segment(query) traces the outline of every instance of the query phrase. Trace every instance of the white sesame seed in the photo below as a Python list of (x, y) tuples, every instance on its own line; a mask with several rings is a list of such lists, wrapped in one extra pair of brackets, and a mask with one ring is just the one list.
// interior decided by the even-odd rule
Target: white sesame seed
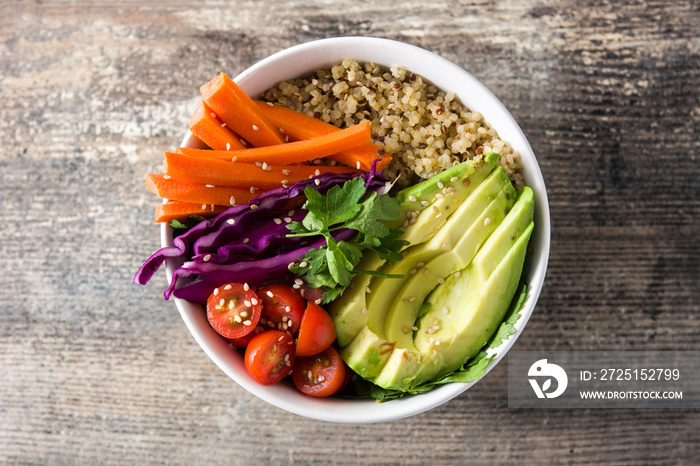
[(461, 272), (459, 271), (454, 274), (455, 278), (459, 278), (461, 276)]
[(224, 290), (228, 290), (232, 289), (232, 287), (229, 283), (228, 285), (224, 286)]
[(403, 329), (403, 333), (407, 334), (409, 330), (410, 329), (406, 326), (403, 326), (402, 331)]
[(414, 296), (412, 296), (408, 298), (408, 302), (414, 302), (416, 299), (416, 297)]
[(251, 204), (250, 207), (251, 210), (254, 210), (259, 208), (260, 207), (256, 204)]
[(231, 161), (234, 162), (236, 162), (238, 158), (238, 156), (233, 156), (235, 157), (232, 157)]
[(422, 201), (421, 202), (422, 205), (427, 207), (430, 204), (429, 201), (424, 200)]
[(288, 212), (288, 216), (292, 217), (293, 215), (294, 217), (295, 211), (296, 210), (291, 210)]
[(217, 116), (214, 112), (210, 112), (210, 116), (213, 118), (216, 118)]
[(212, 255), (208, 254), (203, 257), (203, 261), (206, 262), (210, 260), (211, 256)]
[(445, 315), (449, 315), (450, 311), (448, 307), (447, 306), (443, 306), (442, 310)]
[(441, 344), (440, 340), (435, 340), (435, 345), (438, 346)]
[(226, 145), (226, 150), (229, 151), (231, 147), (230, 143), (227, 142)]
[(259, 128), (257, 125), (253, 124), (252, 127), (252, 129), (256, 131), (260, 129)]
[(314, 173), (317, 176), (319, 176), (321, 173), (319, 169), (316, 169)]
[(417, 326), (413, 326), (412, 325), (411, 330), (416, 331), (418, 331), (418, 327)]
[(235, 219), (228, 219), (226, 223), (230, 225), (231, 225), (235, 224)]
[(450, 178), (450, 181), (454, 183), (454, 182), (458, 181), (459, 178), (456, 176), (454, 176)]
[(247, 142), (244, 139), (240, 138), (239, 141), (243, 146), (247, 146)]
[(229, 310), (234, 310), (236, 306), (236, 302), (235, 300), (231, 300), (230, 302), (229, 300)]
[(484, 222), (484, 226), (486, 226), (490, 224), (491, 223), (491, 219), (488, 217), (486, 218), (485, 218)]
[(291, 311), (291, 307), (289, 306), (285, 306), (285, 310), (286, 312), (290, 312)]
[(440, 218), (443, 214), (441, 213), (439, 213), (435, 215), (435, 218)]
[(202, 204), (202, 209), (206, 209), (207, 205), (206, 204)]
[(211, 211), (213, 212), (215, 210), (215, 206), (213, 203), (211, 206)]
[(409, 220), (405, 220), (403, 224), (403, 227), (407, 227), (409, 224)]
[(252, 325), (252, 322), (249, 320), (245, 320), (244, 322), (243, 320), (243, 325), (248, 326)]
[(274, 218), (273, 221), (278, 225), (280, 225), (282, 222), (282, 220), (278, 218)]
[(291, 223), (292, 221), (293, 220), (289, 217), (284, 217), (283, 219), (285, 223)]
[(371, 293), (371, 291), (370, 287), (366, 287), (365, 289), (366, 293)]
[(314, 182), (317, 186), (320, 185), (320, 181), (319, 179), (315, 179)]
[(430, 337), (429, 341), (432, 345), (433, 344), (435, 343), (435, 339), (432, 337)]
[(293, 261), (292, 263), (289, 263), (287, 267), (289, 271), (290, 270), (295, 266), (293, 265), (295, 265)]
[(216, 287), (213, 292), (214, 296), (218, 295), (219, 291), (218, 287), (217, 289)]
[(416, 262), (416, 267), (422, 267), (426, 265), (426, 263), (422, 261), (421, 261), (417, 263)]
[(255, 193), (255, 188), (251, 186), (250, 189), (250, 193), (253, 194)]
[(208, 188), (215, 188), (215, 186), (210, 184), (204, 185)]
[(246, 283), (244, 283), (244, 287), (243, 285), (245, 291), (248, 291), (250, 288), (248, 284)]
[(251, 240), (248, 238), (244, 238), (242, 242), (242, 244), (246, 244)]
[(441, 249), (445, 250), (446, 248), (447, 250), (448, 245), (447, 243), (443, 243), (441, 246)]
[(220, 306), (224, 306), (225, 302), (225, 299), (222, 298), (219, 303)]
[(299, 285), (303, 285), (303, 280), (299, 278), (296, 278), (294, 281), (295, 284)]
[(307, 267), (308, 263), (306, 261), (302, 261), (299, 265), (300, 268), (303, 268)]
[(438, 181), (437, 185), (439, 189), (443, 189), (444, 188), (444, 184), (442, 182)]
[(362, 314), (367, 315), (368, 315), (368, 310), (369, 309), (365, 308), (361, 310)]
[(415, 275), (417, 273), (417, 269), (413, 268), (415, 269), (411, 269), (410, 273), (411, 275)]
[(164, 179), (171, 179), (171, 176), (169, 175), (164, 175)]
[(454, 338), (460, 338), (462, 337), (462, 333), (457, 333)]
[(287, 169), (283, 169), (282, 172), (285, 176), (287, 176), (291, 174), (291, 171)]
[(244, 305), (247, 307), (251, 307), (252, 304), (251, 303), (249, 300), (244, 300)]
[(417, 200), (416, 196), (412, 195), (408, 197), (411, 202), (416, 202)]
[(255, 298), (251, 298), (250, 303), (251, 301), (251, 304), (255, 306), (256, 305), (260, 302)]
[(436, 198), (440, 199), (444, 199), (444, 194), (440, 193), (436, 193), (435, 196)]
[(271, 102), (267, 102), (267, 105), (271, 107), (274, 107), (274, 104)]
[(314, 302), (316, 303), (314, 304), (320, 305), (322, 300), (320, 297), (318, 300), (317, 298)]
[(246, 318), (248, 316), (248, 312), (244, 311), (243, 310), (240, 314), (240, 315), (242, 318)]
[(437, 282), (441, 284), (444, 284), (445, 283), (445, 279), (441, 277), (437, 277)]
[(257, 167), (261, 168), (259, 167), (262, 167), (262, 163), (258, 161), (254, 161), (254, 163)]
[(236, 323), (241, 323), (242, 320), (240, 316), (239, 315), (235, 315), (233, 318)]
[(359, 170), (361, 167), (361, 165), (359, 161), (357, 161), (356, 164), (356, 168)]

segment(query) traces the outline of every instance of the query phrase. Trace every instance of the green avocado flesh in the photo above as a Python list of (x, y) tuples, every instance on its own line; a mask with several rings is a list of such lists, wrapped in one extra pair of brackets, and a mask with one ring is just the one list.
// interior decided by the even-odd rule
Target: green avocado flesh
[(389, 278), (359, 275), (341, 297), (330, 304), (329, 311), (334, 322), (341, 355), (347, 364), (363, 378), (387, 389), (408, 390), (456, 370), (477, 354), (500, 325), (516, 291), (522, 272), (527, 246), (533, 227), (534, 199), (532, 190), (526, 187), (516, 192), (502, 167), (496, 165), (498, 154), (489, 154), (478, 163), (465, 162), (400, 193), (402, 208), (401, 228), (410, 244), (403, 252), (405, 258), (393, 264), (386, 264), (373, 253), (364, 255), (360, 268), (403, 277)]

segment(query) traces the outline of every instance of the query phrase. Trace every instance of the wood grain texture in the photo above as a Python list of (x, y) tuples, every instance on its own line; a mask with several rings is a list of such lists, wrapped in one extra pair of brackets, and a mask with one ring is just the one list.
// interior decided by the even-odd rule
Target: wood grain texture
[(369, 35), (402, 40), (434, 51), (464, 67), (494, 91), (516, 117), (539, 159), (548, 186), (553, 228), (548, 276), (537, 309), (515, 349), (580, 350), (609, 349), (698, 350), (700, 338), (700, 8), (696, 1), (433, 1), (338, 2), (333, 0), (207, 1), (4, 1), (0, 1), (0, 311), (0, 462), (14, 464), (174, 463), (189, 464), (464, 464), (636, 463), (695, 464), (700, 453), (700, 413), (696, 410), (508, 410), (506, 364), (501, 364), (474, 388), (441, 408), (402, 421), (370, 426), (327, 425), (288, 414), (249, 395), (214, 366), (194, 342), (172, 305), (161, 300), (166, 278), (159, 273), (147, 288), (130, 284), (134, 272), (159, 243), (158, 228), (151, 223), (154, 197), (143, 188), (144, 174), (159, 171), (162, 153), (180, 142), (196, 100), (197, 87), (223, 69), (232, 76), (273, 52), (307, 40), (342, 35)]

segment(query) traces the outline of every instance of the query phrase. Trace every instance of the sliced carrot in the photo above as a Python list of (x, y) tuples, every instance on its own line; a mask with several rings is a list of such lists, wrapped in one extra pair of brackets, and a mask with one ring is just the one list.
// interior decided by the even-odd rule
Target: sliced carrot
[(271, 164), (286, 165), (319, 159), (370, 141), (370, 124), (368, 120), (346, 129), (309, 139), (270, 146), (231, 151), (210, 150), (183, 148), (179, 148), (178, 152), (189, 155), (230, 161), (234, 159), (238, 162), (252, 163), (257, 161)]
[(201, 100), (195, 110), (191, 118), (190, 125), (190, 131), (199, 139), (212, 149), (219, 150), (234, 150), (245, 149), (247, 146), (242, 142), (242, 138), (219, 120), (211, 109)]
[(174, 219), (177, 219), (182, 221), (186, 220), (189, 215), (198, 215), (208, 217), (219, 214), (231, 206), (204, 205), (200, 204), (176, 201), (170, 201), (164, 204), (157, 205), (155, 211), (155, 222), (159, 223), (168, 222)]
[(219, 186), (230, 186), (248, 189), (255, 191), (259, 190), (263, 191), (293, 184), (299, 181), (310, 178), (324, 172), (341, 173), (348, 173), (356, 171), (348, 167), (340, 166), (284, 165), (261, 165), (226, 161), (192, 156), (190, 155), (166, 152), (163, 159), (165, 174), (174, 178), (195, 183), (208, 184)]
[(146, 176), (146, 188), (160, 197), (171, 200), (203, 204), (226, 205), (232, 205), (246, 203), (255, 196), (249, 190), (236, 187), (231, 187), (207, 185), (199, 183), (195, 183), (161, 175), (148, 173)]
[(285, 138), (268, 118), (259, 109), (252, 99), (232, 80), (226, 74), (222, 73), (199, 89), (206, 104), (215, 112), (216, 116), (230, 128), (256, 147), (285, 143)]
[[(256, 100), (255, 102), (262, 112), (292, 140), (302, 140), (336, 132), (341, 130), (333, 125), (282, 106)], [(383, 154), (383, 150), (371, 141), (359, 146), (341, 151), (329, 157), (347, 166), (356, 167), (358, 161), (362, 170), (369, 171), (374, 159), (380, 159), (377, 165), (378, 171), (383, 169), (392, 161), (391, 156)]]

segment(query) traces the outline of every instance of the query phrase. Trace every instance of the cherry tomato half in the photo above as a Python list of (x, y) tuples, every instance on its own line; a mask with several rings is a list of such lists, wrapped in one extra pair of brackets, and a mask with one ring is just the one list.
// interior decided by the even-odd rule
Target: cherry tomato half
[(342, 388), (346, 379), (346, 371), (345, 364), (340, 357), (337, 351), (331, 346), (321, 353), (307, 357), (301, 357), (297, 359), (292, 377), (295, 386), (302, 392), (308, 395), (319, 397), (324, 397), (332, 395)]
[(277, 330), (266, 330), (253, 337), (246, 349), (244, 360), (246, 368), (253, 378), (260, 383), (266, 385), (273, 384), (281, 380), (290, 373), (295, 362), (295, 347), (293, 338), (287, 333)]
[(207, 301), (207, 317), (212, 328), (225, 338), (239, 338), (248, 334), (255, 328), (259, 321), (261, 313), (261, 303), (255, 292), (247, 286), (237, 283), (232, 283), (216, 288)]
[(284, 284), (275, 284), (263, 288), (258, 291), (262, 304), (262, 311), (261, 318), (267, 326), (280, 330), (287, 331), (291, 334), (296, 333), (300, 326), (305, 307), (305, 303), (303, 299), (292, 287)]
[(311, 356), (322, 352), (332, 344), (336, 337), (335, 327), (329, 314), (320, 306), (312, 302), (308, 302), (306, 309), (302, 318), (297, 340), (297, 347), (296, 351), (298, 356)]

